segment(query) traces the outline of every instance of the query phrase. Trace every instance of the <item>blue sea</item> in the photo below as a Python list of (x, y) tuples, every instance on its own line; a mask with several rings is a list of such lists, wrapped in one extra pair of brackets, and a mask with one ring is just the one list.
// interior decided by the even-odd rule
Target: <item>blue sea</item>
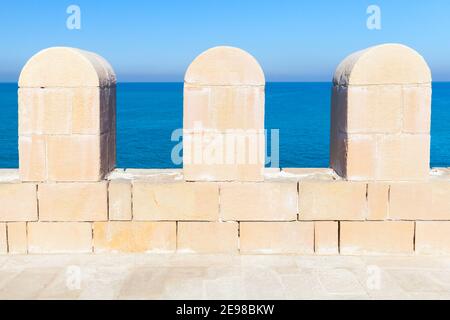
[[(171, 162), (171, 150), (178, 143), (171, 140), (172, 130), (182, 127), (183, 83), (119, 83), (117, 90), (117, 167), (126, 168), (167, 168), (180, 167)], [(327, 167), (329, 159), (330, 83), (277, 83), (266, 84), (266, 102), (265, 121), (267, 129), (279, 129), (280, 167)], [(435, 167), (450, 166), (450, 83), (439, 82), (433, 84), (431, 156), (431, 165)], [(17, 127), (17, 84), (4, 84), (0, 85), (0, 106), (2, 111), (0, 125), (0, 168), (18, 168)]]

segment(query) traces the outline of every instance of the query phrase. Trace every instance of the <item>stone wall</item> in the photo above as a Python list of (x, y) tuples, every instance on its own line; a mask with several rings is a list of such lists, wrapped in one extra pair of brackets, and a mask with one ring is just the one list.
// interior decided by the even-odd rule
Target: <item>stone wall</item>
[(210, 49), (195, 59), (186, 73), (184, 100), (184, 148), (189, 149), (183, 170), (157, 169), (115, 169), (116, 105), (115, 74), (110, 64), (96, 54), (72, 48), (49, 48), (35, 55), (25, 66), (19, 79), (19, 145), (20, 169), (0, 169), (0, 254), (148, 252), (335, 255), (384, 254), (450, 254), (450, 169), (429, 169), (429, 154), (431, 99), (431, 75), (424, 59), (409, 47), (390, 44), (370, 48), (350, 56), (337, 68), (332, 89), (330, 168), (316, 169), (297, 168), (265, 169), (261, 156), (264, 151), (264, 74), (254, 57), (239, 49), (224, 46)]

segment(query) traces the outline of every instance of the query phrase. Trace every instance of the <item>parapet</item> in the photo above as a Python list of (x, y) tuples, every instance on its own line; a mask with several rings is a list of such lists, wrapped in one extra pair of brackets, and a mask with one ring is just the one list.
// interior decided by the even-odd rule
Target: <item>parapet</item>
[(115, 162), (116, 106), (116, 77), (112, 68), (106, 60), (94, 53), (72, 48), (57, 47), (43, 50), (31, 58), (23, 68), (19, 81), (19, 152), (20, 174), (23, 181), (99, 181), (114, 168)]
[[(331, 168), (265, 168), (258, 154), (265, 149), (264, 132), (264, 73), (255, 58), (238, 48), (219, 47), (208, 50), (196, 58), (186, 72), (184, 88), (184, 169), (115, 169), (116, 101), (115, 77), (111, 66), (96, 54), (70, 48), (50, 48), (35, 55), (25, 66), (19, 81), (19, 170), (0, 168), (0, 254), (80, 253), (161, 253), (286, 254), (311, 255), (450, 254), (450, 169), (429, 169), (431, 95), (431, 76), (427, 64), (417, 52), (402, 45), (390, 44), (366, 49), (350, 56), (337, 69), (333, 82), (330, 159)], [(244, 161), (230, 161), (242, 150)]]
[(264, 111), (264, 91), (265, 81), (263, 72), (257, 61), (249, 54), (241, 49), (230, 47), (216, 47), (206, 51), (198, 56), (190, 65), (185, 75), (184, 92), (183, 127), (183, 165), (185, 178), (189, 181), (261, 181), (263, 177), (263, 172), (265, 160)]
[(403, 45), (395, 44), (386, 44), (360, 51), (349, 56), (338, 66), (333, 79), (330, 152), (330, 166), (340, 175), (349, 180), (402, 181), (427, 179), (429, 172), (431, 104), (431, 73), (424, 59), (415, 51)]

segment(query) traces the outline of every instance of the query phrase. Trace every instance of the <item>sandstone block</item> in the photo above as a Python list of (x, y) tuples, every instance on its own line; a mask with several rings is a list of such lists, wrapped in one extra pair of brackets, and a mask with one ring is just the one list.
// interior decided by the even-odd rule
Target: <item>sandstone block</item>
[(172, 220), (179, 220), (177, 221), (187, 220), (214, 221), (218, 219), (219, 201), (219, 189), (217, 184), (211, 183), (188, 183), (184, 182), (164, 183), (154, 183), (143, 181), (133, 181), (133, 216), (135, 220), (153, 220), (157, 221)]
[(412, 133), (422, 133), (429, 134), (430, 130), (431, 116), (431, 91), (432, 93), (431, 85), (422, 85), (418, 86), (404, 86), (403, 89), (404, 104), (403, 117), (403, 132)]
[(132, 201), (132, 186), (130, 181), (124, 180), (112, 180), (109, 184), (108, 190), (109, 194), (108, 203), (109, 201), (109, 220), (132, 220), (132, 207), (131, 209)]
[(26, 63), (20, 75), (19, 82), (19, 87), (24, 88), (70, 87), (68, 88), (81, 87), (102, 87), (115, 86), (116, 78), (113, 70), (109, 63), (97, 54), (74, 48), (62, 47), (55, 47), (45, 49), (36, 54)]
[(402, 129), (403, 102), (402, 89), (401, 85), (381, 85), (377, 86), (364, 86), (348, 87), (347, 126), (346, 133), (399, 133)]
[(354, 222), (341, 221), (340, 224), (340, 253), (344, 255), (377, 254), (413, 254), (414, 230), (414, 222), (400, 221), (386, 221), (380, 222), (376, 221)]
[(314, 254), (314, 222), (242, 222), (240, 225), (240, 252), (246, 254)]
[(108, 219), (107, 196), (107, 182), (99, 182), (97, 183), (47, 183), (39, 185), (39, 213), (40, 221), (104, 221)]
[(450, 252), (450, 221), (417, 221), (416, 224), (415, 249), (416, 253), (420, 254), (429, 255), (448, 255)]
[(242, 221), (290, 221), (297, 220), (297, 202), (298, 198), (296, 182), (279, 182), (251, 183), (239, 183), (223, 183), (220, 187), (220, 206), (221, 210), (220, 215), (223, 220)]
[(390, 195), (389, 218), (400, 220), (450, 220), (450, 203), (448, 199), (450, 198), (450, 183), (447, 181), (429, 181), (427, 182), (401, 182), (391, 184), (390, 191)]
[(39, 135), (34, 135), (30, 136), (19, 136), (19, 152), (20, 156), (19, 159), (20, 177), (22, 181), (45, 181), (47, 178), (47, 172), (46, 137)]
[(186, 72), (184, 81), (189, 84), (202, 85), (265, 85), (264, 73), (256, 59), (246, 52), (238, 48), (224, 46), (220, 46), (209, 49), (198, 56), (191, 64)]
[(430, 163), (430, 136), (427, 134), (401, 134), (403, 135), (384, 136), (380, 136), (377, 143), (377, 155), (379, 158), (377, 169), (377, 180), (392, 180), (396, 181), (423, 180), (429, 177)]
[(367, 220), (384, 220), (388, 217), (389, 197), (389, 184), (385, 183), (380, 183), (372, 182), (368, 184), (367, 201), (368, 199), (368, 213)]
[(48, 136), (47, 141), (48, 180), (53, 181), (63, 181), (67, 182), (78, 181), (99, 181), (109, 171), (107, 167), (108, 160), (101, 161), (108, 158), (106, 143), (106, 136), (100, 137), (93, 135), (79, 135), (75, 136)]
[(96, 253), (107, 252), (124, 252), (128, 253), (145, 252), (173, 252), (176, 248), (176, 222), (133, 222), (118, 221), (116, 222), (98, 222), (94, 223), (94, 249)]
[(0, 185), (0, 221), (9, 222), (24, 221), (35, 221), (38, 219), (37, 198), (36, 190), (37, 188), (35, 184), (23, 183), (5, 183)]
[(324, 255), (335, 255), (339, 254), (339, 223), (334, 221), (318, 221), (314, 223), (315, 254)]
[(350, 180), (356, 180), (360, 181), (376, 179), (377, 162), (379, 161), (377, 157), (377, 140), (375, 135), (357, 135), (353, 134), (348, 136), (347, 135), (341, 147), (347, 150), (345, 167), (346, 169), (346, 178)]
[(178, 226), (177, 247), (178, 251), (184, 252), (203, 253), (238, 253), (238, 245), (239, 241), (238, 236), (238, 223), (234, 222), (179, 222)]
[(26, 254), (28, 245), (27, 244), (27, 222), (11, 222), (7, 224), (8, 242), (9, 254)]
[(299, 216), (300, 220), (311, 220), (315, 221), (322, 220), (365, 220), (367, 213), (366, 190), (366, 184), (361, 182), (337, 181), (322, 181), (318, 182), (308, 181), (299, 183)]
[(412, 49), (406, 46), (399, 44), (382, 44), (359, 51), (352, 54), (342, 61), (335, 72), (333, 80), (334, 84), (346, 86), (351, 85), (373, 85), (396, 84), (408, 84), (431, 83), (431, 72), (426, 62), (422, 56)]
[(19, 96), (19, 135), (26, 135), (59, 134), (61, 135), (70, 134), (72, 125), (72, 109), (74, 90), (63, 88), (20, 88), (18, 92)]
[(199, 125), (203, 129), (212, 129), (221, 131), (237, 129), (260, 129), (264, 128), (264, 86), (236, 87), (229, 86), (219, 87), (215, 86), (211, 87), (206, 87), (190, 86), (186, 85), (184, 91), (184, 110), (183, 129), (196, 129)]
[(91, 223), (79, 222), (59, 222), (55, 223), (51, 222), (34, 222), (28, 224), (28, 249), (29, 253), (85, 253), (92, 252), (92, 228)]

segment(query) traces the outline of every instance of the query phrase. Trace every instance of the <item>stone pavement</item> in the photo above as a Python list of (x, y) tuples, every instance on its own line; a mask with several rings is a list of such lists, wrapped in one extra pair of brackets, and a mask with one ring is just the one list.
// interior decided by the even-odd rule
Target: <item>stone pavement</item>
[(76, 255), (0, 256), (0, 299), (450, 299), (450, 257), (365, 257), (341, 256), (264, 256), (165, 254), (129, 255)]

